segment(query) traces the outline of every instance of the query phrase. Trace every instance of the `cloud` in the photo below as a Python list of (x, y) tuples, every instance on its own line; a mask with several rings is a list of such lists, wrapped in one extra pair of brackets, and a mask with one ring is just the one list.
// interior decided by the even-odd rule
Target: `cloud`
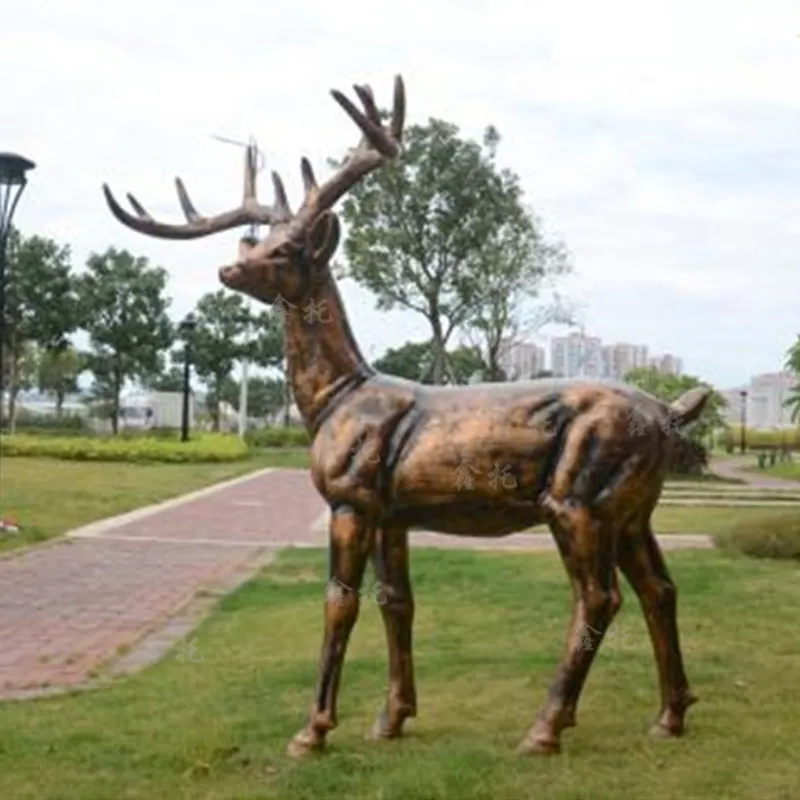
[[(120, 227), (106, 209), (99, 186), (107, 180), (120, 198), (130, 190), (155, 217), (179, 219), (173, 178), (180, 173), (201, 212), (212, 213), (239, 202), (242, 152), (213, 140), (212, 133), (242, 139), (255, 134), (271, 168), (280, 170), (294, 203), (301, 196), (299, 157), (308, 156), (322, 177), (328, 157), (339, 155), (355, 142), (355, 129), (327, 92), (368, 80), (383, 104), (389, 104), (394, 73), (402, 71), (407, 85), (409, 123), (423, 123), (431, 116), (452, 120), (471, 138), (492, 122), (501, 132), (500, 161), (520, 174), (531, 203), (550, 229), (565, 237), (579, 273), (565, 285), (587, 308), (587, 330), (608, 340), (639, 341), (683, 356), (687, 369), (726, 386), (779, 366), (796, 330), (800, 293), (799, 95), (795, 89), (800, 57), (797, 5), (784, 0), (735, 5), (715, 0), (650, 3), (618, 2), (408, 2), (386, 11), (356, 2), (308, 0), (282, 6), (237, 0), (224, 4), (146, 0), (115, 6), (113, 14), (97, 0), (37, 0), (5, 11), (0, 36), (0, 72), (6, 76), (0, 146), (27, 154), (39, 164), (16, 217), (20, 226), (71, 242), (77, 263), (111, 243), (142, 253), (169, 270), (176, 317), (186, 312), (203, 292), (217, 289), (216, 269), (235, 254), (236, 232), (190, 243), (151, 240)], [(404, 312), (377, 312), (369, 293), (345, 283), (343, 293), (365, 353), (427, 335), (424, 320)]]

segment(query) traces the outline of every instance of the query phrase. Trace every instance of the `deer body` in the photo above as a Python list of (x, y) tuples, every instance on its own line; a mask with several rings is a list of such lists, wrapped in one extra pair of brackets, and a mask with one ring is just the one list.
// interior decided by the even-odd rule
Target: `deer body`
[(430, 387), (376, 373), (361, 356), (328, 264), (339, 242), (339, 222), (331, 208), (351, 186), (399, 152), (405, 111), (405, 94), (400, 78), (396, 80), (393, 119), (384, 126), (368, 86), (354, 87), (365, 109), (362, 113), (339, 91), (332, 95), (363, 132), (363, 139), (337, 173), (319, 187), (307, 159), (301, 162), (306, 197), (298, 212), (291, 212), (280, 178), (274, 173), (275, 205), (259, 205), (255, 192), (255, 150), (249, 147), (245, 167), (245, 189), (242, 207), (207, 219), (196, 213), (180, 180), (176, 180), (187, 225), (156, 223), (129, 194), (136, 216), (124, 210), (104, 186), (110, 210), (121, 222), (147, 235), (179, 239), (193, 238), (245, 224), (270, 224), (266, 239), (242, 238), (237, 262), (219, 270), (223, 284), (269, 305), (286, 300), (286, 349), (295, 400), (311, 437), (311, 472), (315, 486), (330, 507), (329, 562), (330, 581), (325, 600), (325, 628), (315, 693), (308, 722), (290, 742), (289, 753), (298, 756), (323, 750), (328, 732), (336, 726), (338, 691), (348, 640), (359, 613), (359, 593), (367, 563), (371, 559), (385, 601), (381, 606), (389, 653), (389, 690), (372, 735), (385, 740), (401, 736), (405, 720), (417, 714), (412, 638), (414, 603), (409, 570), (408, 531), (418, 529), (465, 536), (502, 536), (545, 522), (553, 534), (572, 587), (574, 604), (564, 656), (541, 712), (519, 747), (521, 753), (557, 753), (562, 731), (574, 725), (579, 696), (599, 646), (621, 603), (617, 569), (625, 575), (638, 597), (647, 622), (658, 669), (661, 705), (653, 733), (668, 737), (683, 733), (685, 712), (695, 701), (685, 674), (678, 636), (675, 589), (649, 522), (659, 497), (673, 434), (699, 416), (711, 391), (694, 389), (669, 406), (630, 386), (583, 381), (547, 380), (454, 387)]

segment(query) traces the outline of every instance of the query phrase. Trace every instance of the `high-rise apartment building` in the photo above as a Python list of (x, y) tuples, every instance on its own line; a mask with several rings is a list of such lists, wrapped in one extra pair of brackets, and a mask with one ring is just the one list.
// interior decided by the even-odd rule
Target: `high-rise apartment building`
[(509, 380), (525, 380), (530, 379), (545, 369), (545, 352), (543, 348), (533, 343), (515, 342), (505, 339), (500, 345), (499, 361), (502, 368)]
[(601, 338), (587, 336), (581, 333), (574, 332), (564, 337), (554, 337), (551, 341), (551, 369), (554, 375), (562, 377), (576, 377), (599, 378), (605, 377), (604, 368), (605, 360)]
[(791, 419), (791, 410), (783, 404), (789, 398), (791, 390), (798, 382), (798, 377), (789, 372), (779, 372), (762, 374), (752, 377), (748, 385), (719, 392), (726, 401), (725, 419), (731, 424), (738, 425), (741, 421), (741, 392), (746, 391), (746, 415), (747, 427), (757, 429), (790, 428), (796, 425)]

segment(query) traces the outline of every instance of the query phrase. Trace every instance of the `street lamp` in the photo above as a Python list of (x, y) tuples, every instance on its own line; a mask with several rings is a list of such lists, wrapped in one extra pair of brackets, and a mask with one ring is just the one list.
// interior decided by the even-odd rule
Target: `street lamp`
[(189, 313), (179, 325), (179, 329), (184, 339), (183, 391), (181, 441), (186, 443), (189, 439), (189, 404), (190, 382), (191, 346), (196, 324), (193, 314)]
[(7, 246), (13, 216), (18, 202), (27, 183), (26, 173), (36, 167), (33, 162), (19, 155), (11, 153), (0, 153), (0, 413), (3, 407), (4, 351), (6, 336), (6, 286)]
[(746, 435), (747, 413), (747, 400), (748, 392), (745, 390), (741, 390), (740, 393), (741, 404), (740, 413), (740, 450), (741, 454), (744, 454), (746, 449)]

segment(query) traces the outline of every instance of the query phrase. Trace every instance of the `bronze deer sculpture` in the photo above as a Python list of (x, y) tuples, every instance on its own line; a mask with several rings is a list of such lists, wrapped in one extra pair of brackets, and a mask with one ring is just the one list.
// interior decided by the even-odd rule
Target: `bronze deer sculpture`
[[(179, 178), (175, 184), (188, 223), (175, 226), (154, 221), (129, 194), (136, 216), (122, 209), (104, 184), (106, 201), (117, 220), (142, 233), (169, 239), (191, 239), (246, 224), (269, 224), (267, 238), (242, 237), (236, 262), (219, 270), (221, 283), (266, 304), (286, 300), (285, 337), (292, 389), (312, 441), (310, 451), (312, 482), (330, 507), (330, 581), (324, 608), (325, 630), (310, 720), (288, 745), (291, 756), (323, 751), (327, 733), (337, 726), (337, 698), (347, 643), (359, 612), (359, 590), (370, 558), (384, 595), (381, 611), (388, 639), (389, 693), (372, 731), (377, 739), (400, 737), (405, 719), (416, 716), (417, 704), (412, 652), (413, 597), (409, 569), (408, 531), (418, 529), (458, 535), (500, 537), (545, 522), (550, 527), (573, 588), (574, 605), (564, 656), (541, 712), (519, 747), (520, 753), (558, 753), (563, 729), (575, 726), (578, 700), (596, 652), (621, 604), (616, 568), (621, 570), (638, 595), (651, 637), (660, 682), (661, 708), (652, 732), (669, 738), (683, 733), (685, 712), (695, 701), (685, 673), (676, 618), (676, 590), (649, 521), (661, 493), (672, 435), (698, 417), (711, 391), (692, 389), (670, 406), (628, 385), (569, 380), (545, 380), (459, 387), (426, 386), (377, 373), (364, 359), (354, 338), (329, 264), (340, 239), (340, 222), (332, 207), (356, 183), (399, 153), (405, 114), (405, 94), (401, 77), (396, 78), (392, 119), (384, 125), (369, 86), (355, 86), (364, 112), (337, 90), (331, 93), (364, 134), (359, 145), (329, 180), (318, 186), (307, 158), (300, 162), (306, 197), (296, 214), (291, 211), (281, 179), (273, 172), (275, 204), (261, 206), (256, 197), (255, 149), (247, 149), (242, 207), (213, 217), (199, 216)], [(474, 479), (475, 474), (488, 475), (497, 464), (505, 465), (503, 481)], [(303, 312), (302, 305), (326, 309), (326, 318)], [(471, 470), (460, 483), (455, 477), (466, 462)]]

